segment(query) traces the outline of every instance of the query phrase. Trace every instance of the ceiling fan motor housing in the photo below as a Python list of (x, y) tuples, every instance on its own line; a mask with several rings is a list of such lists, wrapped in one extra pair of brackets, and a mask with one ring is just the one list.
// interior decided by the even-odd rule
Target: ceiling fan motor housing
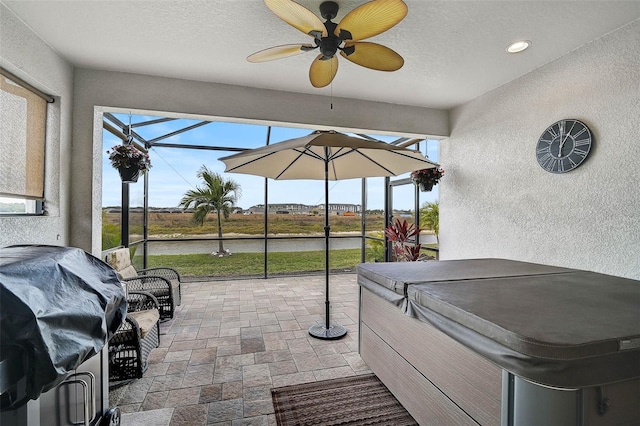
[(324, 19), (329, 20), (334, 19), (337, 15), (339, 9), (339, 5), (333, 1), (326, 1), (320, 4), (320, 11), (321, 15)]
[(317, 43), (323, 56), (323, 59), (329, 59), (333, 57), (336, 53), (343, 40), (338, 37), (333, 33), (337, 25), (329, 20), (327, 20), (324, 24), (327, 30), (328, 36), (326, 37), (321, 37), (316, 39), (316, 43)]

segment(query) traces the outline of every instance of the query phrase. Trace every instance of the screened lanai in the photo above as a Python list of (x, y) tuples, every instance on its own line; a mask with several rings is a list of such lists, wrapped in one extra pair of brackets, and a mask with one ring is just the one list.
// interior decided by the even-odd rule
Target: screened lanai
[[(264, 278), (289, 275), (320, 274), (324, 271), (323, 182), (311, 180), (281, 181), (246, 175), (223, 173), (224, 165), (218, 158), (239, 152), (310, 134), (315, 129), (261, 123), (187, 117), (169, 117), (160, 113), (127, 113), (105, 112), (103, 116), (102, 203), (102, 254), (122, 245), (131, 249), (134, 263), (137, 267), (169, 266), (178, 270), (185, 279), (194, 281), (243, 278)], [(331, 272), (352, 273), (359, 262), (392, 261), (390, 245), (384, 238), (384, 229), (397, 218), (412, 224), (421, 224), (420, 210), (428, 203), (438, 203), (438, 186), (430, 192), (420, 192), (407, 173), (401, 176), (331, 181), (329, 193)], [(201, 225), (194, 221), (193, 209), (180, 204), (187, 191), (202, 187), (203, 181), (196, 175), (203, 166), (238, 185), (237, 199), (226, 218), (221, 214), (221, 234), (217, 228), (217, 211), (210, 212)], [(114, 145), (130, 143), (148, 153), (152, 167), (134, 183), (124, 183), (110, 163), (108, 152)], [(438, 141), (404, 136), (369, 134), (358, 132), (349, 135), (416, 149), (431, 160), (438, 162)], [(415, 242), (421, 244), (424, 256), (437, 258), (437, 237), (431, 229), (424, 229)]]

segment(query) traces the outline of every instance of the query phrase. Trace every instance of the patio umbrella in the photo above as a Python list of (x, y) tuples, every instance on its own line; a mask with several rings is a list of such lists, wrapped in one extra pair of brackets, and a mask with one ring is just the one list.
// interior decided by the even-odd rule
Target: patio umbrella
[(353, 137), (334, 131), (315, 131), (309, 135), (246, 151), (219, 159), (226, 164), (225, 172), (250, 174), (279, 180), (312, 179), (325, 181), (325, 306), (326, 312), (325, 323), (312, 326), (308, 331), (312, 336), (324, 339), (336, 339), (346, 335), (346, 329), (342, 326), (330, 323), (329, 274), (329, 237), (330, 233), (329, 216), (329, 191), (328, 182), (343, 179), (392, 176), (415, 170), (438, 167), (417, 151), (376, 141)]

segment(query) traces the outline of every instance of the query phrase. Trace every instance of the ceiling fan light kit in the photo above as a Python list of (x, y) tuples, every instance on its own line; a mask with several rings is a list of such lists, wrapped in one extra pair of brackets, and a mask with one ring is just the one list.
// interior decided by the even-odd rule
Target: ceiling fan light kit
[(400, 69), (404, 63), (402, 56), (386, 46), (371, 42), (361, 41), (388, 30), (404, 19), (408, 11), (406, 4), (401, 0), (376, 0), (370, 1), (352, 10), (338, 24), (331, 21), (338, 15), (339, 5), (333, 1), (324, 1), (319, 8), (321, 16), (325, 19), (324, 23), (310, 10), (291, 0), (264, 0), (267, 7), (285, 22), (309, 36), (313, 37), (313, 44), (307, 43), (276, 46), (255, 53), (246, 58), (250, 62), (264, 62), (296, 55), (312, 50), (319, 49), (320, 53), (312, 63), (309, 72), (309, 77), (312, 85), (318, 88), (325, 87), (333, 81), (338, 69), (337, 51), (343, 57), (356, 64), (371, 69), (390, 72)]

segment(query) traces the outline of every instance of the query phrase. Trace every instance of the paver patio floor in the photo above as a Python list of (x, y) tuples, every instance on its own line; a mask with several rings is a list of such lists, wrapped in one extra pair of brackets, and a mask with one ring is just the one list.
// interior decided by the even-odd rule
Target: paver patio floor
[(358, 354), (358, 287), (355, 274), (331, 275), (330, 297), (332, 321), (345, 326), (349, 332), (343, 339), (333, 341), (319, 340), (308, 335), (308, 327), (324, 320), (324, 276), (313, 276), (183, 283), (182, 303), (173, 319), (161, 324), (160, 347), (152, 351), (144, 378), (110, 392), (110, 406), (119, 406), (123, 414), (122, 425), (165, 425), (277, 425), (269, 388), (367, 373), (371, 372)]

